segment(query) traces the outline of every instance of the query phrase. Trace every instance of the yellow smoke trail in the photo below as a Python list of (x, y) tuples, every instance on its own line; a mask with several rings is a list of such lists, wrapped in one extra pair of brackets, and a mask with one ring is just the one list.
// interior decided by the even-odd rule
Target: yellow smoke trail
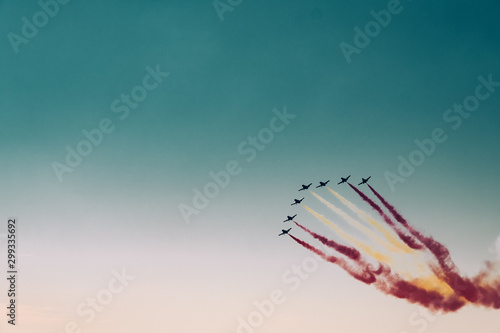
[(332, 222), (324, 217), (324, 216), (316, 212), (310, 208), (303, 204), (301, 205), (314, 216), (321, 221), (333, 229), (338, 235), (358, 248), (366, 254), (370, 256), (374, 259), (380, 262), (389, 264), (393, 262), (392, 258), (390, 258), (366, 245), (349, 235)]
[(435, 291), (446, 297), (452, 296), (455, 292), (444, 280), (431, 269), (429, 268), (427, 260), (424, 257), (424, 253), (418, 252), (412, 254), (404, 260), (403, 264), (410, 265), (411, 269), (401, 273), (403, 278), (414, 285), (429, 291)]
[[(390, 250), (395, 250), (394, 252), (404, 253), (406, 255), (410, 255), (410, 257), (393, 257), (389, 260), (395, 265), (393, 265), (407, 280), (424, 289), (437, 291), (444, 295), (450, 295), (454, 292), (449, 286), (432, 272), (428, 267), (425, 260), (420, 252), (414, 250), (409, 247), (394, 234), (391, 229), (387, 229), (386, 225), (373, 219), (367, 213), (363, 211), (334, 191), (328, 188), (336, 196), (349, 208), (357, 214), (361, 218), (377, 229), (385, 237), (386, 241), (384, 241), (378, 236), (357, 221), (353, 219), (347, 214), (312, 191), (310, 191), (313, 195), (335, 212), (344, 218), (359, 230), (363, 231), (367, 234), (379, 244)], [(388, 241), (391, 245), (390, 248), (386, 247)], [(411, 269), (418, 266), (417, 271)], [(410, 266), (407, 266), (410, 262), (414, 263)], [(414, 276), (420, 276), (417, 278)]]
[[(327, 186), (329, 191), (337, 197), (341, 202), (362, 219), (378, 230), (391, 244), (399, 249), (403, 253), (411, 255), (411, 257), (402, 258), (398, 262), (402, 265), (412, 262), (414, 263), (413, 267), (418, 267), (417, 271), (410, 272), (408, 271), (402, 273), (408, 281), (411, 281), (420, 287), (429, 290), (435, 290), (446, 296), (453, 294), (453, 289), (439, 277), (428, 267), (426, 259), (422, 256), (420, 252), (411, 248), (406, 244), (386, 225), (374, 219), (368, 214)], [(424, 276), (414, 280), (416, 274)]]
[(439, 293), (445, 297), (449, 297), (455, 294), (455, 291), (446, 283), (441, 279), (434, 275), (427, 275), (427, 276), (414, 279), (409, 281), (414, 285), (426, 290), (431, 291), (435, 291)]
[(389, 243), (395, 247), (400, 251), (408, 254), (416, 252), (400, 239), (399, 239), (392, 229), (391, 229), (386, 225), (374, 219), (368, 214), (346, 199), (339, 194), (332, 190), (333, 189), (327, 188), (333, 194), (346, 206), (355, 213), (362, 219), (377, 229), (381, 233), (382, 233)]
[(400, 252), (402, 251), (399, 246), (397, 246), (383, 239), (354, 219), (343, 211), (338, 208), (317, 194), (312, 191), (310, 191), (314, 196), (329, 208), (344, 219), (354, 227), (367, 235), (372, 239), (378, 244), (390, 251), (396, 252)]
[[(353, 245), (365, 254), (382, 263), (389, 264), (392, 268), (397, 270), (405, 279), (413, 284), (429, 291), (436, 291), (445, 296), (451, 296), (454, 292), (450, 286), (437, 276), (430, 270), (423, 257), (424, 253), (411, 253), (409, 258), (396, 258), (390, 257), (377, 251), (354, 238), (345, 232), (334, 223), (302, 203), (302, 205), (306, 210), (318, 219), (330, 227), (342, 238)], [(414, 268), (408, 271), (408, 266)]]

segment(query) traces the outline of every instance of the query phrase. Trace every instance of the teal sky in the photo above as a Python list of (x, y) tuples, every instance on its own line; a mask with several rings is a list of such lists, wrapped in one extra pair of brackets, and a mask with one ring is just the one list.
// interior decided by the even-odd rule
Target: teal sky
[[(500, 86), (455, 130), (442, 118), (445, 111), (475, 92), (479, 75), (500, 83), (498, 1), (443, 1), (439, 3), (401, 1), (402, 11), (348, 63), (338, 44), (354, 44), (355, 26), (362, 27), (374, 18), (369, 13), (387, 8), (387, 1), (289, 1), (281, 3), (245, 0), (220, 18), (210, 1), (71, 1), (15, 51), (7, 34), (22, 35), (23, 17), (31, 19), (40, 8), (36, 1), (17, 3), (0, 0), (1, 71), (0, 152), (1, 219), (18, 217), (23, 285), (21, 302), (33, 322), (39, 317), (47, 317), (38, 332), (63, 331), (66, 321), (77, 318), (72, 309), (107, 283), (111, 270), (126, 267), (137, 279), (85, 330), (89, 332), (136, 332), (140, 326), (128, 314), (143, 313), (146, 327), (179, 332), (236, 332), (237, 318), (250, 312), (252, 303), (282, 286), (281, 274), (310, 254), (287, 239), (276, 238), (287, 215), (298, 213), (298, 220), (324, 234), (330, 233), (302, 208), (289, 207), (300, 185), (330, 179), (334, 190), (369, 211), (349, 188), (335, 185), (340, 177), (352, 174), (353, 183), (371, 174), (370, 183), (398, 207), (413, 224), (448, 245), (456, 262), (470, 275), (496, 256), (488, 251), (500, 234), (498, 198), (499, 159)], [(342, 314), (361, 308), (365, 321), (385, 332), (411, 331), (407, 319), (418, 307), (388, 297), (353, 280), (335, 266), (324, 263), (297, 293), (286, 293), (287, 301), (258, 331), (304, 332), (312, 326), (317, 333), (346, 329)], [(180, 204), (192, 205), (194, 191), (212, 181), (208, 172), (218, 172), (234, 159), (243, 170), (187, 224), (178, 208)], [(434, 128), (442, 128), (448, 137), (405, 182), (396, 184), (393, 192), (384, 175), (388, 172), (397, 173), (400, 154), (406, 158), (417, 148), (414, 141), (430, 138)], [(73, 149), (85, 138), (81, 131), (94, 129), (107, 117), (115, 127), (74, 170), (58, 179), (51, 164), (65, 162), (67, 145)], [(169, 73), (125, 119), (111, 109), (112, 103), (143, 83), (147, 68), (157, 68)], [(295, 116), (250, 162), (237, 150), (240, 144), (259, 133), (284, 108)], [(498, 314), (480, 309), (468, 309), (429, 325), (428, 333), (464, 327), (473, 318), (484, 318), (486, 333), (499, 327)], [(138, 309), (137, 301), (146, 296), (151, 297), (152, 311)], [(339, 311), (338, 322), (327, 318), (327, 307)], [(390, 316), (375, 304), (382, 304), (401, 320), (389, 321)], [(21, 320), (19, 332), (31, 332), (30, 324)], [(321, 208), (307, 192), (305, 202)], [(324, 191), (320, 193), (333, 202), (334, 198)], [(360, 323), (352, 332), (364, 332)], [(306, 237), (294, 228), (295, 236)], [(57, 273), (59, 282), (50, 279)]]

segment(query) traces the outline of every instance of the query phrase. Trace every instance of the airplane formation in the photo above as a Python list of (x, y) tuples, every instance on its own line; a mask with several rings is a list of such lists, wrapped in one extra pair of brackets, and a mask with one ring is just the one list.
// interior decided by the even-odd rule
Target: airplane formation
[[(291, 206), (301, 204), (301, 203), (304, 199), (304, 197), (303, 197), (299, 199), (294, 199), (293, 204), (292, 202)], [(328, 180), (324, 182), (320, 181), (318, 186), (315, 187), (319, 188), (327, 186), (327, 184), (331, 181), (329, 180)], [(351, 175), (346, 176), (348, 177), (341, 177), (341, 179), (338, 185), (342, 184), (347, 182)], [(313, 184), (311, 183), (307, 185), (302, 184), (300, 189), (297, 191), (301, 191), (309, 189), (309, 187)], [(287, 218), (282, 222), (287, 222), (292, 221), (293, 223), (293, 219), (298, 215), (296, 214), (292, 216), (287, 216)], [(370, 176), (366, 178), (362, 178), (361, 182), (357, 185), (367, 184), (371, 176)], [(288, 230), (283, 229), (279, 236), (283, 235), (288, 234), (291, 229), (292, 228), (286, 229)]]
[[(299, 191), (307, 188), (311, 195), (337, 216), (333, 221), (308, 206), (309, 202), (302, 198), (293, 200), (295, 205), (299, 204), (309, 213), (335, 233), (335, 238), (328, 238), (310, 229), (297, 221), (296, 215), (288, 216), (284, 222), (292, 223), (300, 229), (292, 231), (292, 226), (284, 227), (279, 236), (286, 235), (294, 242), (323, 260), (338, 266), (353, 278), (367, 285), (371, 285), (383, 293), (427, 308), (432, 313), (442, 313), (455, 312), (468, 304), (500, 310), (500, 275), (499, 266), (488, 260), (482, 269), (473, 276), (464, 275), (452, 259), (448, 247), (431, 236), (424, 234), (410, 223), (392, 204), (368, 183), (371, 177), (363, 178), (358, 182), (349, 181), (350, 175), (341, 178), (339, 183), (351, 189), (370, 211), (366, 211), (342, 196), (327, 185), (328, 181), (321, 182), (316, 187), (326, 187), (324, 190), (311, 189), (312, 184), (302, 186)], [(342, 204), (343, 209), (323, 197), (321, 191), (326, 191), (336, 197)], [(364, 237), (359, 238), (343, 228), (337, 221), (348, 224)], [(302, 232), (305, 237), (312, 237), (311, 242), (295, 236), (295, 231)]]

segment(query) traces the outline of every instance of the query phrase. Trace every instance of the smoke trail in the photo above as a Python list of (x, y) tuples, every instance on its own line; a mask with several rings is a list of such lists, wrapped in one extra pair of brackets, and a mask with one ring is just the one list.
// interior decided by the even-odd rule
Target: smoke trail
[(466, 301), (454, 294), (447, 297), (436, 291), (430, 291), (420, 287), (410, 281), (406, 281), (402, 279), (396, 274), (393, 274), (387, 278), (389, 284), (386, 289), (385, 292), (398, 298), (406, 299), (411, 303), (419, 304), (433, 311), (437, 311), (440, 310), (444, 312), (450, 312), (458, 310), (466, 304)]
[(409, 302), (419, 304), (428, 308), (434, 311), (441, 310), (446, 312), (451, 311), (456, 311), (464, 305), (465, 301), (453, 295), (450, 297), (446, 297), (435, 291), (429, 291), (417, 286), (411, 282), (403, 280), (398, 274), (393, 272), (386, 266), (382, 265), (375, 271), (370, 264), (358, 264), (358, 269), (361, 273), (349, 265), (343, 259), (333, 256), (329, 256), (313, 246), (289, 234), (292, 239), (310, 251), (316, 254), (326, 261), (336, 264), (346, 271), (350, 275), (356, 279), (368, 285), (373, 284), (376, 288), (385, 293), (399, 298), (408, 300)]
[[(372, 285), (384, 293), (426, 307), (432, 311), (453, 312), (465, 306), (468, 302), (489, 308), (500, 309), (500, 262), (495, 263), (487, 262), (485, 268), (473, 278), (468, 278), (461, 275), (450, 257), (449, 250), (443, 245), (429, 236), (425, 236), (408, 223), (397, 210), (370, 186), (372, 191), (397, 221), (397, 225), (384, 213), (380, 207), (353, 186), (349, 184), (359, 195), (366, 202), (382, 216), (387, 216), (383, 219), (389, 226), (393, 225), (398, 227), (402, 226), (414, 237), (414, 241), (419, 241), (428, 249), (435, 259), (431, 262), (425, 261), (416, 263), (418, 270), (418, 275), (404, 272), (403, 276), (384, 263), (393, 263), (393, 258), (387, 258), (345, 233), (335, 224), (303, 204), (303, 207), (321, 221), (329, 226), (347, 241), (356, 247), (342, 245), (321, 236), (295, 222), (298, 226), (321, 242), (333, 248), (350, 259), (348, 264), (346, 259), (328, 255), (309, 244), (290, 235), (297, 243), (320, 256), (327, 261), (337, 264), (353, 277), (364, 283)], [(358, 249), (381, 262), (379, 267), (375, 269), (364, 260)], [(426, 252), (413, 252), (413, 259), (428, 253)], [(429, 273), (422, 276), (423, 270)]]
[[(320, 250), (315, 248), (315, 247), (297, 238), (290, 234), (287, 234), (298, 243), (307, 249), (314, 253), (323, 258), (327, 257), (327, 255)], [(332, 256), (330, 257), (334, 258), (336, 257)], [(336, 261), (331, 261), (334, 262)], [(333, 258), (332, 260), (334, 260)]]
[(385, 237), (392, 245), (396, 247), (401, 251), (405, 253), (413, 253), (413, 249), (402, 239), (406, 237), (399, 229), (396, 233), (399, 237), (399, 239), (394, 236), (393, 232), (394, 228), (390, 229), (384, 224), (382, 224), (375, 220), (368, 214), (346, 199), (332, 189), (328, 187), (326, 188), (333, 194), (346, 206), (355, 213), (362, 219), (377, 229), (381, 233), (385, 236)]
[[(449, 252), (447, 248), (443, 245), (432, 238), (423, 235), (406, 221), (399, 212), (376, 191), (368, 183), (368, 186), (374, 194), (389, 211), (397, 221), (402, 225), (416, 238), (429, 248), (433, 254), (437, 257), (438, 261), (451, 264), (451, 260), (449, 257)], [(374, 203), (372, 204), (376, 206), (381, 211), (380, 207)], [(359, 191), (351, 185), (355, 190), (359, 192)], [(363, 196), (365, 195), (361, 193)]]
[(324, 253), (320, 250), (309, 244), (297, 238), (290, 234), (289, 235), (290, 237), (305, 248), (321, 257), (323, 259), (329, 262), (336, 264), (346, 271), (350, 275), (356, 279), (366, 284), (371, 284), (375, 282), (377, 278), (375, 276), (372, 272), (366, 270), (361, 273), (355, 271), (355, 269), (348, 265), (344, 259), (338, 258), (334, 256), (328, 255)]
[(361, 253), (353, 247), (345, 246), (338, 243), (332, 240), (330, 240), (312, 231), (298, 223), (295, 220), (294, 223), (315, 238), (325, 245), (329, 246), (337, 251), (342, 254), (353, 260), (358, 261), (361, 259)]
[(369, 184), (368, 186), (374, 194), (390, 212), (398, 222), (406, 228), (410, 233), (427, 247), (437, 260), (442, 271), (441, 272), (440, 277), (459, 295), (463, 296), (469, 301), (474, 303), (480, 301), (480, 298), (484, 298), (488, 296), (471, 281), (471, 280), (460, 275), (456, 266), (452, 260), (448, 249), (442, 244), (434, 239), (433, 237), (425, 236), (408, 223), (396, 209), (390, 204), (374, 189)]
[(500, 263), (498, 262), (495, 263), (487, 261), (485, 267), (477, 276), (472, 279), (472, 283), (477, 286), (479, 297), (478, 303), (486, 307), (490, 307), (496, 309), (500, 309)]
[(310, 193), (334, 212), (340, 216), (346, 221), (354, 227), (364, 233), (378, 244), (385, 248), (389, 245), (391, 251), (399, 250), (391, 244), (387, 244), (387, 241), (382, 239), (377, 235), (367, 228), (338, 208), (334, 205), (323, 198), (317, 194), (310, 190)]
[(349, 183), (348, 183), (351, 188), (367, 203), (380, 215), (383, 219), (398, 235), (402, 241), (406, 243), (409, 247), (413, 249), (418, 250), (422, 249), (422, 246), (412, 237), (401, 232), (387, 214), (385, 214), (379, 206), (369, 198), (362, 192), (357, 189), (356, 187)]
[[(472, 282), (458, 274), (455, 265), (451, 260), (448, 250), (441, 244), (435, 241), (431, 238), (426, 237), (410, 226), (397, 211), (384, 200), (383, 201), (384, 206), (391, 211), (396, 220), (405, 226), (413, 237), (404, 234), (401, 232), (397, 233), (405, 243), (412, 248), (417, 249), (422, 249), (421, 245), (417, 243), (416, 239), (421, 242), (424, 246), (428, 248), (438, 261), (441, 271), (434, 271), (434, 274), (452, 288), (455, 293), (466, 298), (469, 302), (476, 302), (478, 299), (478, 292)], [(380, 207), (352, 184), (348, 183), (351, 188), (383, 218), (385, 222), (397, 232), (400, 231), (393, 221), (384, 213)], [(384, 199), (378, 193), (375, 195), (380, 199)], [(371, 186), (366, 184), (373, 190)], [(388, 207), (392, 207), (392, 210)]]
[[(423, 235), (423, 234), (408, 223), (399, 212), (372, 187), (368, 184), (367, 184), (373, 193), (382, 203), (389, 211), (399, 223), (405, 227), (410, 233), (427, 247), (435, 257), (438, 261), (441, 268), (447, 273), (456, 272), (456, 266), (451, 259), (449, 251), (444, 245), (437, 241), (432, 237)], [(466, 281), (460, 281), (461, 279), (456, 276), (451, 276), (451, 279), (453, 279), (460, 284), (464, 285)]]
[(332, 222), (324, 217), (324, 216), (316, 212), (310, 208), (303, 204), (302, 205), (305, 209), (318, 219), (330, 227), (341, 237), (352, 244), (357, 248), (362, 250), (362, 251), (376, 260), (380, 262), (387, 263), (392, 263), (392, 258), (390, 258), (373, 249), (372, 247), (368, 246), (352, 237), (345, 232)]

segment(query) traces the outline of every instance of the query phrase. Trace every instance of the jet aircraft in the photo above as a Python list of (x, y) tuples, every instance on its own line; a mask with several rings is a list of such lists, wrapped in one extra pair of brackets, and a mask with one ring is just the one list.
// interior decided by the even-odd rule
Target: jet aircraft
[(291, 216), (287, 216), (287, 219), (282, 222), (285, 222), (292, 221), (297, 215), (296, 213), (295, 215)]
[(326, 186), (329, 182), (330, 180), (325, 181), (327, 182), (322, 182), (320, 181), (318, 186), (315, 188), (318, 188)]
[(290, 204), (292, 205), (296, 205), (299, 204), (303, 201), (304, 197), (300, 198), (302, 199), (294, 199), (294, 203)]
[(313, 184), (311, 183), (308, 185), (300, 185), (303, 187), (297, 191), (300, 191), (309, 189), (309, 187)]
[(369, 177), (365, 179), (366, 178), (362, 178), (362, 182), (358, 184), (358, 186), (364, 184), (366, 184), (371, 177), (370, 175)]
[(285, 230), (286, 229), (282, 229), (282, 232), (277, 236), (279, 236), (283, 235), (288, 234), (291, 229), (290, 227), (289, 229)]
[(337, 184), (339, 185), (343, 183), (347, 182), (347, 181), (350, 177), (351, 175), (348, 176), (344, 178), (345, 177), (341, 177), (341, 181)]

